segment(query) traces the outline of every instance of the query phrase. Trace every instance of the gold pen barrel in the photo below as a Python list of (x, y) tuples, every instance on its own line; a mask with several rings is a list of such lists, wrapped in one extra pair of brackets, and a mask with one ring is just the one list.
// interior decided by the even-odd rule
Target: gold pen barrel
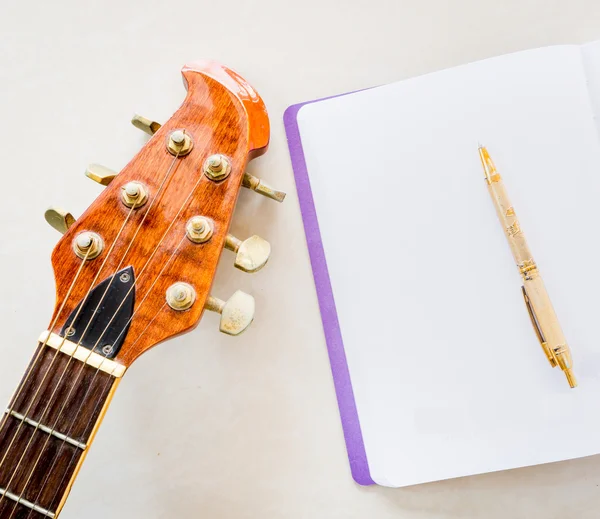
[(536, 320), (541, 331), (544, 342), (542, 343), (545, 353), (551, 355), (550, 363), (554, 367), (558, 365), (565, 374), (571, 388), (576, 387), (577, 384), (572, 369), (572, 359), (570, 351), (551, 302), (548, 293), (536, 267), (532, 270), (528, 271), (526, 275), (522, 274), (523, 278), (523, 285)]
[(526, 291), (525, 286), (522, 286), (522, 291), (524, 298), (526, 307), (533, 327), (537, 337), (544, 352), (550, 364), (553, 368), (557, 366), (557, 362), (555, 356), (548, 346), (548, 345), (538, 322), (536, 315)]
[(553, 368), (559, 365), (572, 388), (577, 385), (572, 369), (572, 361), (571, 354), (544, 284), (527, 243), (513, 207), (510, 202), (503, 181), (486, 149), (480, 145), (479, 152), (485, 175), (487, 186), (499, 219), (502, 225), (512, 253), (523, 281), (523, 289), (525, 300), (532, 322), (545, 354)]
[(499, 219), (502, 225), (514, 258), (520, 270), (527, 267), (528, 264), (533, 262), (532, 256), (522, 231), (514, 209), (508, 197), (503, 181), (486, 149), (480, 146), (479, 151), (481, 160), (484, 168), (488, 190), (492, 199)]

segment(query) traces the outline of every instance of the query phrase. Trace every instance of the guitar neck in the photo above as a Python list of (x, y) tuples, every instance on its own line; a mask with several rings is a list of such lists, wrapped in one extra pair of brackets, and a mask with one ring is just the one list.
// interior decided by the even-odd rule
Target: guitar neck
[(42, 517), (57, 517), (63, 505), (118, 383), (119, 379), (64, 352), (40, 343), (25, 375), (5, 413), (0, 419), (0, 519), (38, 519)]
[(106, 188), (78, 219), (58, 207), (46, 210), (45, 219), (63, 235), (51, 254), (56, 287), (55, 303), (49, 328), (41, 337), (33, 359), (7, 410), (0, 412), (0, 519), (57, 519), (121, 377), (140, 356), (157, 345), (195, 328), (206, 309), (221, 314), (219, 330), (229, 335), (239, 335), (254, 321), (255, 298), (238, 290), (226, 301), (210, 293), (219, 260), (225, 248), (235, 253), (234, 267), (248, 273), (259, 271), (267, 262), (272, 247), (256, 234), (242, 240), (228, 233), (240, 189), (245, 186), (281, 203), (285, 195), (245, 172), (248, 161), (265, 153), (269, 143), (269, 120), (263, 100), (239, 74), (217, 63), (205, 60), (187, 64), (182, 71), (187, 93), (183, 104), (164, 125), (136, 115), (132, 123), (153, 136), (119, 173), (97, 165), (89, 168), (86, 174)]

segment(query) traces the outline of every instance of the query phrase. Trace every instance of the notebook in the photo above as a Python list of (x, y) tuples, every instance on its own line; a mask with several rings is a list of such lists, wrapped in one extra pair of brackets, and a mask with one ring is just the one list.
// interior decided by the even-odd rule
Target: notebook
[[(600, 454), (600, 340), (597, 322), (600, 315), (600, 80), (600, 41), (582, 46), (555, 46), (506, 55), (362, 91), (292, 106), (285, 112), (285, 123), (352, 474), (357, 483), (397, 487)], [(479, 142), (487, 147), (503, 179), (572, 350), (579, 387), (570, 390), (560, 369), (551, 369), (536, 338), (523, 301), (519, 275), (487, 190), (477, 150)]]

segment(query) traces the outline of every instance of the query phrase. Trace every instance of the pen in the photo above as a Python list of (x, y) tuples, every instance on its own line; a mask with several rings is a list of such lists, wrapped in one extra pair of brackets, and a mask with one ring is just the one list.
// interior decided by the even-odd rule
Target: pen
[(479, 145), (478, 149), (485, 175), (487, 186), (516, 263), (523, 280), (522, 291), (526, 306), (534, 329), (546, 356), (552, 367), (559, 366), (564, 373), (571, 388), (577, 387), (577, 383), (572, 368), (572, 359), (570, 350), (562, 331), (548, 294), (535, 262), (532, 256), (514, 210), (510, 202), (503, 182), (485, 146)]

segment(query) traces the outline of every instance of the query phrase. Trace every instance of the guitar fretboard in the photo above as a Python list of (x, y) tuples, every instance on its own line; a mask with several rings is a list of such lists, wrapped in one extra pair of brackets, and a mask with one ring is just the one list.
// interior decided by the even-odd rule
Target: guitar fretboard
[(13, 400), (0, 419), (0, 519), (34, 519), (57, 516), (95, 432), (97, 424), (110, 398), (117, 379), (110, 375), (52, 348), (39, 346), (25, 376)]

